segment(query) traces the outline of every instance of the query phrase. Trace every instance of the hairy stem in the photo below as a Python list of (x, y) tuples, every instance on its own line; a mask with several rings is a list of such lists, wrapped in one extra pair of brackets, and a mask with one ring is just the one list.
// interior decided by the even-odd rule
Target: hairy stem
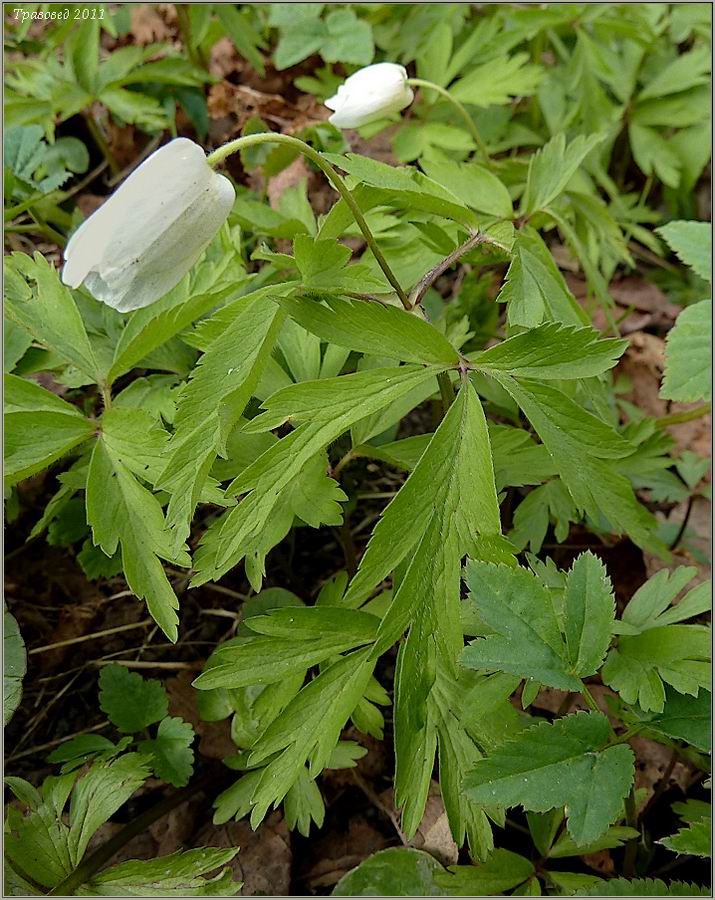
[(432, 268), (423, 276), (410, 293), (409, 299), (411, 307), (419, 305), (429, 289), (439, 276), (448, 269), (465, 254), (479, 244), (487, 242), (488, 238), (484, 234), (474, 233), (451, 253)]
[(209, 165), (216, 166), (230, 155), (246, 147), (271, 142), (287, 144), (293, 147), (316, 165), (326, 176), (349, 208), (378, 264), (397, 294), (405, 309), (410, 308), (407, 296), (383, 255), (359, 207), (343, 179), (332, 165), (319, 153), (303, 141), (288, 135), (270, 132), (247, 135), (229, 142), (212, 152), (207, 158)]
[(409, 78), (406, 83), (412, 86), (421, 87), (433, 90), (448, 100), (459, 113), (467, 126), (470, 133), (474, 139), (480, 154), (483, 157), (485, 164), (490, 165), (491, 161), (488, 150), (472, 119), (463, 104), (459, 101), (447, 90), (434, 83), (424, 79), (416, 78)]

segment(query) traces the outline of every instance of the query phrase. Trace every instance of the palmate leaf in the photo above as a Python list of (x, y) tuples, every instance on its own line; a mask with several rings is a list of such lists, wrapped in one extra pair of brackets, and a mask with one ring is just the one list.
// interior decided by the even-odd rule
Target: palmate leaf
[(129, 860), (106, 869), (81, 886), (76, 892), (78, 896), (139, 897), (234, 896), (240, 889), (243, 883), (234, 881), (232, 870), (227, 867), (211, 878), (202, 877), (208, 873), (229, 863), (238, 853), (238, 849), (199, 848), (186, 851), (178, 851), (172, 854), (149, 860)]
[(299, 270), (304, 285), (308, 290), (343, 291), (370, 291), (385, 292), (384, 279), (373, 277), (365, 264), (346, 265), (352, 255), (349, 248), (332, 240), (316, 240), (305, 234), (295, 236), (294, 243), (295, 262)]
[(168, 697), (161, 683), (155, 679), (145, 679), (138, 673), (130, 671), (125, 667), (116, 663), (101, 667), (99, 678), (99, 697), (100, 707), (119, 730), (126, 734), (133, 734), (143, 731), (147, 726), (159, 721), (168, 714)]
[[(456, 674), (456, 659), (463, 643), (459, 609), (459, 570), (461, 559), (478, 535), (499, 535), (500, 525), (486, 425), (481, 405), (470, 381), (466, 381), (406, 484), (385, 510), (369, 544), (361, 566), (346, 595), (345, 603), (357, 602), (410, 553), (411, 561), (380, 626), (372, 653), (375, 660), (409, 627), (409, 634), (399, 651), (395, 685), (396, 802), (403, 807), (402, 826), (407, 835), (413, 835), (422, 819), (437, 747), (438, 717), (430, 700), (439, 669)], [(454, 792), (446, 791), (445, 800), (452, 803), (450, 820), (459, 836), (467, 826), (474, 854), (483, 858), (491, 848), (491, 834), (482, 812), (455, 804)], [(402, 546), (393, 536), (410, 534), (416, 544), (406, 540)], [(409, 509), (412, 522), (403, 521)]]
[(558, 719), (554, 724), (541, 723), (526, 730), (495, 753), (477, 763), (465, 780), (465, 790), (476, 802), (497, 804), (507, 807), (521, 805), (524, 809), (542, 813), (564, 805), (567, 809), (567, 826), (569, 833), (578, 844), (586, 844), (596, 840), (622, 815), (624, 798), (630, 789), (633, 779), (633, 752), (624, 744), (603, 748), (609, 736), (609, 723), (600, 713), (580, 713)]
[(579, 406), (564, 393), (549, 385), (534, 381), (517, 380), (493, 371), (492, 376), (508, 391), (529, 419), (552, 457), (557, 470), (578, 508), (596, 520), (606, 519), (615, 533), (627, 533), (636, 544), (668, 559), (668, 550), (655, 535), (656, 522), (652, 514), (638, 502), (628, 479), (616, 472), (606, 460), (623, 458), (633, 451), (633, 446), (611, 427)]
[(697, 573), (694, 567), (679, 567), (672, 572), (661, 570), (644, 584), (633, 596), (624, 610), (620, 621), (614, 623), (613, 631), (621, 635), (618, 645), (611, 650), (602, 671), (603, 681), (619, 693), (628, 704), (638, 703), (644, 711), (664, 712), (666, 682), (680, 693), (697, 697), (699, 691), (710, 686), (710, 630), (704, 626), (675, 624), (708, 611), (711, 605), (710, 583), (705, 581), (690, 591), (675, 605), (675, 598)]
[(5, 401), (5, 484), (13, 484), (40, 471), (91, 437), (95, 430), (96, 424), (83, 416), (79, 409), (37, 384), (7, 373), (4, 377)]
[[(345, 605), (359, 605), (379, 583), (407, 557), (425, 533), (431, 520), (445, 516), (450, 523), (459, 551), (458, 558), (466, 552), (470, 539), (479, 534), (500, 534), (500, 525), (488, 432), (480, 402), (471, 384), (463, 386), (457, 399), (433, 436), (407, 481), (383, 512), (344, 599)], [(409, 535), (409, 540), (395, 541), (394, 534)], [(455, 506), (458, 497), (464, 500)], [(409, 613), (402, 626), (409, 621)], [(419, 564), (415, 558), (412, 565)]]
[(283, 493), (314, 457), (353, 424), (407, 394), (416, 386), (432, 379), (446, 367), (406, 365), (398, 368), (373, 370), (335, 378), (297, 384), (276, 393), (265, 402), (266, 412), (252, 421), (249, 430), (255, 432), (269, 430), (290, 419), (302, 424), (267, 450), (230, 485), (227, 494), (234, 495), (249, 492), (238, 505), (209, 528), (195, 557), (196, 574), (193, 583), (198, 584), (218, 577), (241, 560), (258, 541)]
[(301, 774), (307, 761), (310, 775), (313, 779), (327, 766), (342, 729), (364, 693), (374, 667), (368, 650), (359, 650), (333, 663), (302, 689), (263, 733), (251, 749), (247, 764), (251, 767), (267, 763), (250, 798), (252, 806), (251, 822), (254, 829), (263, 818), (271, 805), (280, 802)]
[(711, 640), (710, 629), (704, 626), (679, 624), (653, 628), (635, 636), (625, 635), (620, 638), (618, 646), (610, 651), (602, 670), (603, 682), (618, 692), (627, 704), (637, 703), (645, 711), (663, 712), (665, 701), (665, 683), (670, 684), (680, 693), (697, 696), (700, 689), (707, 689), (711, 682)]
[(589, 552), (578, 557), (566, 579), (562, 633), (551, 592), (528, 570), (469, 560), (464, 573), (481, 618), (497, 633), (473, 642), (462, 653), (462, 663), (471, 668), (502, 671), (565, 690), (580, 690), (582, 678), (594, 674), (602, 663), (611, 640), (611, 627), (614, 615), (614, 599), (611, 585), (602, 563)]
[(172, 545), (160, 504), (156, 496), (140, 483), (130, 469), (101, 438), (94, 447), (88, 472), (86, 495), (87, 520), (92, 529), (93, 542), (110, 558), (121, 545), (122, 564), (128, 586), (139, 598), (146, 600), (149, 611), (170, 640), (175, 641), (178, 633), (178, 601), (161, 564), (160, 558), (187, 567), (191, 562), (183, 546), (177, 552)]
[(414, 363), (458, 365), (459, 354), (445, 337), (426, 321), (399, 308), (365, 300), (356, 300), (324, 294), (319, 300), (309, 297), (293, 296), (280, 299), (280, 305), (298, 323), (323, 340), (352, 350)]
[(512, 337), (470, 357), (470, 361), (480, 370), (488, 374), (495, 371), (518, 377), (544, 379), (576, 379), (599, 375), (613, 367), (627, 347), (627, 341), (615, 339), (600, 339), (599, 333), (590, 328), (565, 327), (555, 322), (549, 322)]
[(450, 92), (455, 98), (469, 104), (484, 107), (509, 103), (512, 97), (532, 95), (544, 74), (540, 67), (530, 64), (528, 53), (517, 53), (510, 57), (504, 55), (476, 67), (452, 86)]
[(192, 725), (179, 717), (166, 717), (160, 722), (155, 738), (138, 742), (138, 750), (150, 757), (153, 770), (156, 776), (177, 787), (182, 787), (188, 784), (193, 772), (194, 753), (191, 748), (195, 735)]

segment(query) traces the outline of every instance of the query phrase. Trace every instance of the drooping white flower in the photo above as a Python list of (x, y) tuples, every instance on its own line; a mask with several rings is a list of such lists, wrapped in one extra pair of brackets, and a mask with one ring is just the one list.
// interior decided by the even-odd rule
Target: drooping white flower
[(405, 108), (412, 102), (414, 94), (407, 82), (408, 74), (404, 67), (393, 63), (384, 62), (368, 66), (359, 70), (347, 78), (334, 96), (327, 99), (324, 104), (335, 112), (329, 117), (329, 121), (339, 128), (354, 128), (368, 124)]
[(94, 297), (123, 313), (147, 306), (162, 297), (177, 284), (193, 265), (227, 218), (236, 196), (231, 182), (208, 166), (203, 148), (188, 139), (179, 137), (152, 153), (71, 237), (65, 250), (62, 281), (74, 289), (83, 283)]

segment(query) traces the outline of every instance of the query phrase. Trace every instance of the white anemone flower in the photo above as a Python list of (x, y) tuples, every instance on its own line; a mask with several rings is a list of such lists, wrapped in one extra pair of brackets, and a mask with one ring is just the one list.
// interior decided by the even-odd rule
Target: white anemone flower
[(228, 217), (235, 198), (235, 191), (230, 181), (209, 167), (203, 148), (188, 139), (178, 137), (151, 154), (95, 212), (73, 234), (66, 247), (62, 281), (73, 289), (83, 283), (95, 298), (121, 312), (126, 312), (150, 305), (176, 286), (193, 265)]
[(324, 104), (335, 112), (329, 117), (329, 121), (339, 128), (356, 128), (370, 123), (402, 110), (410, 104), (414, 97), (413, 91), (407, 83), (408, 73), (402, 65), (386, 62), (382, 62), (362, 68), (347, 78), (334, 96), (327, 99)]

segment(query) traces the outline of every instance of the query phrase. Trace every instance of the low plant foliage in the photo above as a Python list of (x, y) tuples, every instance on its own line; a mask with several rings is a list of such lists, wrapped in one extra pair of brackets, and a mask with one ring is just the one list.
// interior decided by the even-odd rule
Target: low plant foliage
[[(655, 851), (698, 857), (710, 855), (710, 806), (691, 796), (673, 805), (674, 832), (653, 837), (644, 824), (635, 735), (660, 743), (688, 761), (698, 785), (710, 769), (710, 589), (695, 567), (675, 564), (670, 551), (689, 536), (655, 515), (658, 504), (693, 501), (708, 462), (676, 445), (666, 426), (704, 413), (711, 398), (711, 227), (699, 219), (694, 190), (709, 159), (709, 11), (701, 4), (522, 5), (194, 4), (176, 6), (183, 46), (117, 44), (129, 31), (130, 5), (98, 5), (102, 17), (49, 23), (39, 36), (22, 16), (7, 30), (5, 217), (9, 235), (31, 232), (60, 246), (82, 218), (71, 191), (91, 166), (87, 146), (64, 129), (81, 117), (92, 154), (106, 153), (102, 169), (119, 170), (104, 137), (110, 124), (160, 138), (188, 121), (198, 141), (207, 137), (211, 47), (224, 38), (256, 73), (292, 71), (293, 89), (324, 101), (353, 69), (386, 58), (434, 86), (421, 88), (409, 113), (364, 125), (360, 150), (331, 124), (317, 120), (294, 131), (322, 161), (272, 203), (239, 181), (234, 209), (195, 267), (163, 299), (127, 315), (63, 285), (51, 254), (13, 249), (5, 258), (5, 487), (10, 520), (24, 501), (23, 484), (38, 475), (53, 492), (28, 534), (68, 549), (88, 580), (120, 578), (169, 641), (180, 647), (185, 589), (244, 575), (250, 588), (235, 634), (209, 651), (193, 685), (203, 721), (229, 721), (235, 752), (223, 761), (233, 774), (213, 800), (215, 824), (248, 816), (254, 829), (279, 804), (290, 827), (307, 836), (326, 819), (321, 772), (355, 767), (367, 751), (360, 736), (394, 744), (394, 796), (406, 845), (417, 834), (435, 778), (461, 862), (446, 868), (424, 851), (405, 846), (375, 853), (337, 883), (335, 896), (539, 894), (590, 896), (706, 896), (704, 887), (657, 877), (650, 867)], [(4, 842), (11, 892), (138, 896), (228, 896), (241, 889), (228, 866), (237, 849), (194, 848), (153, 860), (93, 863), (88, 842), (150, 778), (189, 789), (199, 766), (193, 725), (171, 712), (162, 683), (116, 663), (100, 670), (97, 701), (112, 734), (83, 734), (59, 745), (47, 759), (60, 770), (35, 786), (13, 775)], [(629, 348), (608, 283), (644, 260), (682, 310), (667, 337), (660, 399), (682, 404), (660, 419), (627, 402), (616, 368)], [(273, 552), (305, 541), (332, 541), (344, 557), (294, 593), (281, 583)], [(17, 620), (5, 611), (5, 721), (19, 705), (27, 658)], [(627, 597), (617, 594), (608, 551), (623, 545), (656, 561), (651, 577)], [(299, 150), (281, 143), (243, 145), (242, 168), (269, 181), (295, 161)], [(333, 194), (322, 215), (310, 203), (323, 163), (341, 173), (350, 197)], [(577, 858), (611, 849), (618, 864), (611, 879), (587, 873)], [(530, 843), (519, 854), (503, 846), (516, 810)], [(395, 474), (396, 491), (375, 493), (370, 478), (379, 466)], [(381, 162), (371, 144), (387, 127), (393, 163)], [(532, 705), (542, 690), (561, 698), (553, 716)], [(243, 137), (273, 130), (256, 114), (242, 123)], [(385, 256), (382, 261), (364, 241), (353, 203)], [(577, 298), (563, 270), (582, 272), (585, 297)], [(438, 89), (460, 102), (471, 128)]]

